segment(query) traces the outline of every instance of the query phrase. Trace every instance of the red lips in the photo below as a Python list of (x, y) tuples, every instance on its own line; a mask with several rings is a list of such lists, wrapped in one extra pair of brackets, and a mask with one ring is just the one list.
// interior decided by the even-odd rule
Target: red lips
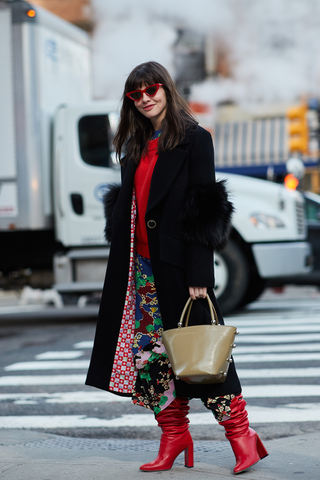
[(152, 107), (153, 109), (154, 104), (152, 105), (148, 105), (145, 107), (142, 108), (146, 111), (147, 111), (151, 109)]

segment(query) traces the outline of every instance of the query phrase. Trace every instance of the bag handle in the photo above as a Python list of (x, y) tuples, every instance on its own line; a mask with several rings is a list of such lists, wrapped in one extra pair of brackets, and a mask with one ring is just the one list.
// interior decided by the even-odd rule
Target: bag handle
[[(178, 323), (178, 328), (180, 328), (183, 326), (183, 322), (186, 311), (187, 311), (187, 316), (185, 325), (187, 328), (188, 324), (192, 306), (193, 304), (193, 300), (190, 296), (186, 303), (181, 315), (180, 320)], [(208, 294), (206, 294), (206, 298), (208, 302), (210, 311), (211, 319), (211, 324), (214, 324), (218, 326), (220, 325), (218, 318), (218, 316), (214, 306)]]

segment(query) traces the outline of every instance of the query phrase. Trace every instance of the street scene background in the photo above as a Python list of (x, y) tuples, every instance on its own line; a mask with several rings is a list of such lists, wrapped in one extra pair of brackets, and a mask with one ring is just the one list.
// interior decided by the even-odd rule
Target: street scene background
[[(263, 156), (247, 157), (239, 167), (248, 169), (244, 175), (261, 180), (268, 180), (282, 188), (288, 175), (287, 160), (292, 157), (299, 162), (293, 171), (296, 182), (293, 189), (287, 185), (295, 210), (291, 217), (303, 223), (301, 230), (292, 220), (290, 236), (277, 239), (277, 243), (309, 243), (311, 250), (301, 261), (306, 274), (285, 275), (260, 279), (252, 255), (229, 267), (229, 277), (245, 263), (247, 271), (244, 277), (239, 274), (228, 300), (224, 262), (231, 261), (229, 256), (216, 257), (217, 285), (224, 292), (221, 301), (226, 323), (239, 329), (234, 357), (246, 401), (251, 424), (264, 442), (296, 438), (302, 446), (307, 434), (315, 446), (319, 440), (320, 414), (320, 236), (319, 106), (317, 102), (320, 97), (320, 0), (271, 0), (267, 2), (248, 0), (180, 0), (151, 3), (144, 0), (131, 1), (77, 0), (36, 0), (28, 5), (36, 9), (39, 5), (89, 34), (92, 58), (90, 62), (90, 89), (94, 101), (112, 101), (118, 106), (127, 74), (140, 62), (154, 60), (165, 65), (173, 76), (179, 91), (190, 104), (200, 123), (211, 132), (218, 145), (218, 127), (229, 122), (265, 122), (266, 130), (288, 120), (288, 109), (298, 105), (309, 122), (307, 148), (291, 149), (289, 135), (285, 134), (284, 155), (278, 165), (260, 164)], [(119, 461), (133, 452), (157, 452), (160, 433), (152, 412), (132, 405), (130, 400), (88, 387), (84, 384), (91, 353), (101, 290), (77, 294), (51, 288), (58, 282), (53, 273), (53, 251), (43, 269), (28, 264), (28, 248), (41, 260), (45, 247), (38, 248), (34, 242), (18, 244), (16, 255), (27, 260), (21, 267), (11, 268), (6, 241), (0, 264), (0, 438), (3, 431), (4, 445), (23, 445), (27, 448), (83, 451), (110, 452)], [(221, 428), (198, 399), (190, 402), (190, 429), (195, 442), (195, 451), (212, 461), (215, 454), (231, 468), (232, 453)], [(291, 478), (294, 473), (301, 478), (311, 478), (310, 468), (291, 459), (288, 476), (279, 466), (279, 479)], [(270, 214), (268, 218), (252, 216), (261, 236), (279, 220)], [(14, 455), (11, 450), (4, 468), (8, 480), (16, 479)], [(267, 472), (264, 478), (275, 479), (271, 456), (265, 460)], [(280, 189), (276, 200), (280, 210), (290, 203), (289, 195), (284, 202)], [(17, 227), (11, 223), (5, 227), (7, 238)], [(288, 263), (295, 266), (299, 260), (293, 254)], [(97, 267), (100, 282), (106, 268)], [(180, 457), (175, 464), (180, 468), (184, 463)], [(56, 232), (51, 230), (52, 242), (56, 242)], [(247, 290), (236, 298), (245, 283)], [(309, 210), (301, 206), (310, 199)], [(99, 218), (102, 223), (102, 209), (99, 202)], [(35, 479), (45, 479), (41, 471)], [(54, 208), (49, 216), (51, 221), (55, 214)], [(268, 241), (262, 236), (256, 243)]]

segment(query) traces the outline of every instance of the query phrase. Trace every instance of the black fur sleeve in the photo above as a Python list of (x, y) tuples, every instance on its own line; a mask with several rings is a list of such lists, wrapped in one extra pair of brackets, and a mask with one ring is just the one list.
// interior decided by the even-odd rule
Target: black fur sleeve
[(226, 245), (231, 228), (231, 219), (234, 209), (232, 203), (228, 200), (228, 196), (224, 180), (212, 183), (192, 185), (187, 189), (186, 196), (186, 200), (181, 218), (184, 238), (187, 242), (213, 247), (214, 250), (222, 250)]
[(121, 185), (117, 184), (108, 184), (108, 190), (104, 196), (103, 199), (104, 213), (106, 221), (105, 230), (104, 228), (105, 237), (108, 242), (111, 242), (112, 232), (112, 218), (116, 203), (121, 189)]

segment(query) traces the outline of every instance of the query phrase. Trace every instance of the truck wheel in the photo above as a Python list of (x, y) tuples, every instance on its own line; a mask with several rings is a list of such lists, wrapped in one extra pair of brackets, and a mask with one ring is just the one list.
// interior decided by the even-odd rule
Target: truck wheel
[(261, 278), (257, 273), (256, 275), (252, 275), (248, 283), (248, 288), (246, 293), (238, 306), (242, 307), (254, 301), (262, 294), (266, 287), (266, 280)]
[(239, 306), (247, 291), (249, 280), (249, 271), (246, 258), (242, 251), (234, 241), (230, 240), (229, 241), (225, 249), (219, 253), (215, 253), (214, 259), (215, 277), (215, 294), (218, 300), (219, 305), (224, 315), (229, 313)]

